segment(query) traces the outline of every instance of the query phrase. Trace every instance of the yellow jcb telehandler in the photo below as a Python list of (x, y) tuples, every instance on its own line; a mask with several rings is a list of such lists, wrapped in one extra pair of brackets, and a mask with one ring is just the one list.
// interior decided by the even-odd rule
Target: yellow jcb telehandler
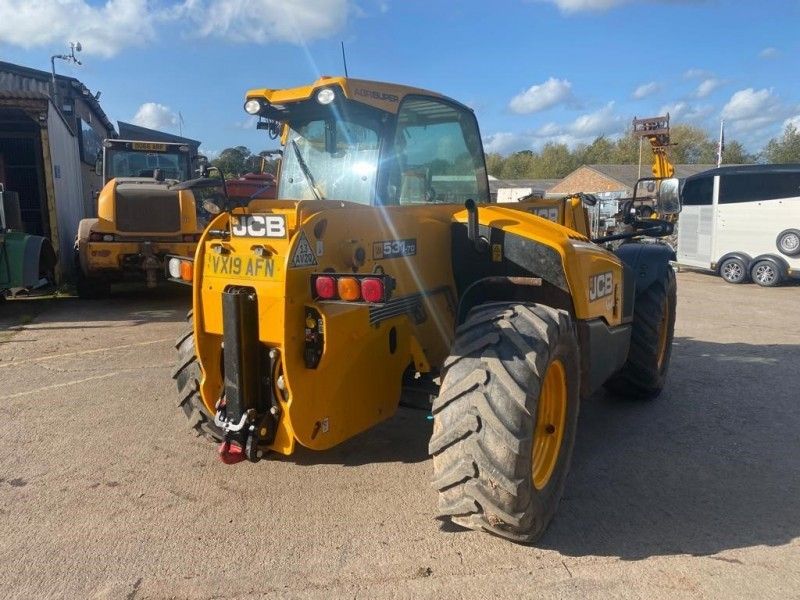
[[(194, 280), (191, 326), (177, 341), (179, 360), (175, 371), (180, 403), (196, 432), (219, 442), (223, 461), (258, 460), (270, 452), (291, 456), (298, 444), (314, 450), (326, 450), (394, 415), (404, 389), (432, 391), (433, 432), (429, 445), (441, 518), (520, 542), (536, 541), (551, 520), (564, 488), (576, 433), (579, 402), (604, 385), (620, 395), (651, 399), (662, 390), (671, 355), (677, 290), (668, 247), (635, 242), (635, 234), (613, 254), (587, 238), (586, 211), (580, 199), (550, 200), (551, 220), (511, 205), (491, 205), (480, 133), (472, 109), (434, 92), (383, 83), (327, 76), (308, 86), (290, 89), (254, 89), (247, 93), (245, 109), (284, 144), (276, 200), (252, 200), (247, 207), (206, 206), (217, 214), (204, 232), (194, 259), (173, 258), (170, 270)], [(662, 211), (678, 211), (676, 181), (661, 182)], [(665, 235), (672, 227), (637, 221), (650, 235)]]

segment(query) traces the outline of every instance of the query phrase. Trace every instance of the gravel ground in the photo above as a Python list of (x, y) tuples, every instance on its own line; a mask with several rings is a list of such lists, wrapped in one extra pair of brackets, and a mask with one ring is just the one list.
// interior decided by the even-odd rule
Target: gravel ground
[(387, 423), (327, 453), (300, 452), (292, 458), (224, 466), (211, 445), (192, 436), (178, 407), (172, 381), (173, 347), (190, 300), (184, 290), (131, 291), (101, 302), (71, 299), (11, 301), (0, 307), (0, 396), (6, 416), (0, 423), (0, 591), (3, 598), (486, 598), (537, 597), (578, 598), (800, 598), (800, 411), (797, 391), (800, 362), (800, 287), (729, 286), (716, 277), (680, 272), (676, 340), (667, 389), (656, 402), (624, 403), (601, 393), (583, 405), (574, 460), (566, 493), (554, 522), (536, 548), (515, 545), (484, 534), (443, 528), (433, 517), (436, 502), (426, 448), (431, 426), (423, 412), (403, 409)]

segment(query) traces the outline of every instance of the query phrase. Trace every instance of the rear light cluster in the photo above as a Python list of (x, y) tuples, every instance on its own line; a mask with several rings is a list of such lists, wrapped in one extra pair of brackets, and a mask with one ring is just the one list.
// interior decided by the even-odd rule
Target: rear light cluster
[(115, 236), (112, 234), (97, 232), (92, 232), (89, 236), (89, 242), (111, 242), (115, 241)]
[(191, 284), (193, 279), (193, 260), (185, 257), (168, 257), (166, 264), (168, 278), (174, 281)]
[(315, 299), (324, 300), (335, 300), (351, 302), (383, 303), (387, 301), (393, 287), (393, 280), (385, 275), (360, 275), (326, 273), (312, 275), (312, 293)]

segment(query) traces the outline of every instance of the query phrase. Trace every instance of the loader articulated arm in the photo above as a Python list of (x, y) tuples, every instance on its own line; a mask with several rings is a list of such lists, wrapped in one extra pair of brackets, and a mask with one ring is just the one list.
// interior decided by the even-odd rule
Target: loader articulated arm
[(669, 178), (674, 176), (674, 168), (667, 156), (667, 147), (670, 145), (669, 114), (663, 116), (651, 118), (633, 119), (633, 130), (635, 135), (646, 139), (650, 143), (653, 154), (652, 174), (656, 178)]

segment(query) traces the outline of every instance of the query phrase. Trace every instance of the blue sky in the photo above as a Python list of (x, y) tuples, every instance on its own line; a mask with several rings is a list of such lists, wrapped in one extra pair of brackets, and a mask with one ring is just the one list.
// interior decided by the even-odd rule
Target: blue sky
[(102, 90), (101, 104), (110, 117), (178, 132), (178, 111), (183, 117), (183, 134), (200, 140), (209, 154), (240, 143), (258, 151), (275, 145), (256, 129), (241, 108), (247, 88), (303, 85), (321, 74), (342, 74), (340, 40), (346, 44), (350, 76), (410, 84), (442, 92), (475, 108), (488, 151), (507, 153), (557, 140), (572, 145), (589, 142), (598, 135), (618, 136), (635, 116), (653, 116), (669, 110), (673, 123), (700, 125), (716, 135), (720, 117), (726, 119), (726, 137), (738, 139), (754, 152), (791, 122), (800, 124), (800, 35), (800, 0), (513, 0), (448, 2), (431, 0), (0, 0), (0, 59), (48, 70), (50, 55), (66, 51), (70, 40), (82, 41), (81, 67), (57, 63), (58, 72), (78, 77), (93, 90)]

